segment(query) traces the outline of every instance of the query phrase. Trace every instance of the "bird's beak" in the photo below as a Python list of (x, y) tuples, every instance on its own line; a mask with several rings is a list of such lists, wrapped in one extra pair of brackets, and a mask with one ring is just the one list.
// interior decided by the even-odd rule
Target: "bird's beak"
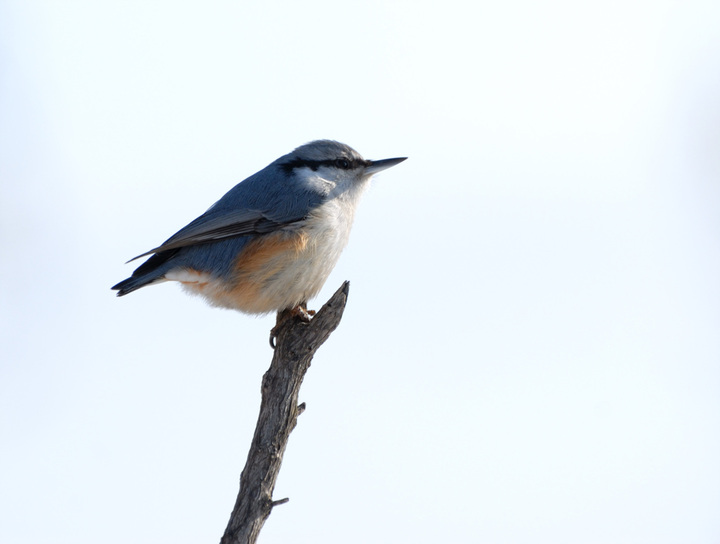
[(372, 161), (368, 161), (369, 164), (365, 167), (364, 175), (371, 175), (379, 172), (396, 165), (406, 160), (408, 157), (402, 157), (400, 158), (395, 158), (380, 160)]

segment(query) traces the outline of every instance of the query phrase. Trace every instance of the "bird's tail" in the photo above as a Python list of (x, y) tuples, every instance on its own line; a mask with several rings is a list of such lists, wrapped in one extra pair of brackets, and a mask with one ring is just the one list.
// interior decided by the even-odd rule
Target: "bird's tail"
[(154, 255), (141, 265), (133, 272), (132, 276), (114, 285), (111, 289), (117, 291), (117, 296), (123, 296), (143, 287), (165, 281), (165, 273), (174, 266), (171, 260), (177, 250), (173, 251), (162, 252)]
[(117, 297), (123, 296), (143, 287), (160, 282), (165, 281), (163, 276), (158, 277), (158, 276), (149, 274), (139, 277), (133, 276), (122, 281), (112, 287), (111, 289), (117, 291)]

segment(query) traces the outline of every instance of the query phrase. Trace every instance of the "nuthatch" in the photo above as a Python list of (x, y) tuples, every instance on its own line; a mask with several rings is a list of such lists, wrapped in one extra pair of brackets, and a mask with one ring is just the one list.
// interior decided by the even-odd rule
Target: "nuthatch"
[(261, 314), (288, 309), (304, 311), (308, 300), (319, 292), (347, 243), (357, 204), (372, 175), (404, 161), (405, 157), (373, 161), (365, 160), (349, 146), (331, 140), (318, 140), (299, 147), (235, 186), (203, 214), (157, 247), (131, 260), (153, 254), (125, 280), (112, 287), (120, 297), (145, 286), (170, 280), (180, 282), (189, 292), (203, 296), (210, 304), (252, 314)]

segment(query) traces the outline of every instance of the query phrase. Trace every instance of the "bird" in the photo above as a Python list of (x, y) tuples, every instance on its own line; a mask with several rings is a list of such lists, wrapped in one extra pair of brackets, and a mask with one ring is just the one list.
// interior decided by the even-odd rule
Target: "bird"
[(333, 140), (316, 140), (298, 147), (236, 185), (205, 212), (158, 246), (135, 257), (127, 263), (150, 255), (130, 276), (112, 287), (120, 297), (144, 287), (170, 281), (179, 282), (188, 293), (202, 296), (210, 305), (258, 315), (289, 310), (307, 317), (307, 302), (319, 293), (347, 243), (358, 203), (374, 174), (403, 162), (407, 157), (378, 160), (366, 160), (350, 146)]

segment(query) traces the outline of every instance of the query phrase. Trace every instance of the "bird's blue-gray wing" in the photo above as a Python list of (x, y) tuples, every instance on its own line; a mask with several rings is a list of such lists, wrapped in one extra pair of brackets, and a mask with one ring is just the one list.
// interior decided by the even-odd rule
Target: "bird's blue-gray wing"
[(269, 233), (305, 218), (313, 208), (320, 205), (325, 195), (291, 182), (286, 174), (277, 165), (279, 160), (235, 186), (206, 212), (168, 239), (161, 245), (131, 259), (131, 261), (152, 254), (193, 245), (206, 243), (244, 235)]
[(198, 244), (207, 243), (241, 235), (270, 233), (286, 225), (301, 219), (302, 217), (294, 218), (281, 221), (271, 219), (258, 210), (227, 210), (215, 212), (211, 209), (172, 236), (161, 245), (133, 258), (129, 262), (151, 254)]

